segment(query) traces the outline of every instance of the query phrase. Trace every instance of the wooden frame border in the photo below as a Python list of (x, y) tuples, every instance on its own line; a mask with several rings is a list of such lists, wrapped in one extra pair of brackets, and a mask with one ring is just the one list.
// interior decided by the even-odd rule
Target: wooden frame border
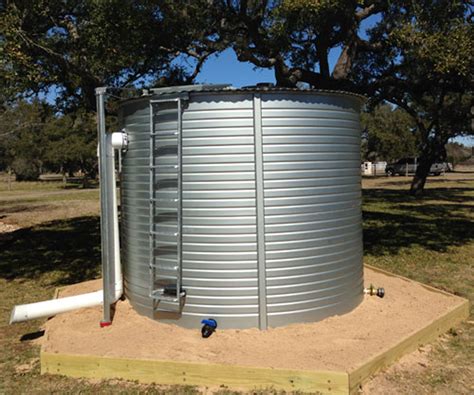
[[(369, 265), (363, 265), (371, 270), (407, 281), (418, 284), (431, 291), (459, 299), (459, 303), (444, 314), (433, 320), (420, 330), (415, 331), (386, 350), (369, 358), (355, 369), (347, 371), (315, 371), (262, 368), (231, 365), (138, 359), (84, 355), (60, 354), (40, 351), (41, 373), (57, 374), (75, 377), (106, 379), (118, 378), (128, 380), (137, 380), (144, 383), (157, 383), (167, 385), (190, 385), (204, 387), (225, 387), (238, 390), (272, 389), (285, 391), (318, 392), (325, 394), (357, 394), (361, 386), (371, 375), (388, 366), (404, 355), (431, 341), (469, 317), (469, 301), (465, 299), (441, 290)], [(55, 291), (55, 298), (60, 293), (61, 287)]]
[(403, 356), (415, 350), (422, 345), (434, 340), (439, 336), (468, 318), (469, 314), (469, 301), (464, 299), (461, 303), (454, 307), (446, 313), (431, 322), (423, 328), (412, 333), (388, 349), (370, 358), (353, 370), (348, 372), (349, 376), (349, 394), (357, 394), (362, 383), (367, 380), (370, 376), (393, 363)]
[(168, 385), (189, 385), (207, 387), (218, 387), (223, 386), (235, 389), (251, 390), (258, 389), (272, 389), (289, 391), (318, 392), (336, 394), (347, 394), (349, 383), (349, 375), (345, 372), (317, 371), (304, 371), (248, 367), (231, 365), (181, 362), (177, 361), (145, 360), (82, 355), (55, 354), (41, 351), (41, 373), (59, 374), (74, 377), (78, 377), (106, 379), (117, 378), (129, 380), (137, 380), (144, 383), (156, 383)]

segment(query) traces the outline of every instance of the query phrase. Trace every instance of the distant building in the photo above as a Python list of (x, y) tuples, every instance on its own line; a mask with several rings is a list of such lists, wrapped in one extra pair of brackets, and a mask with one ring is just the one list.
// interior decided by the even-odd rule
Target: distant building
[(378, 161), (380, 162), (363, 162), (361, 165), (361, 169), (362, 175), (371, 176), (381, 175), (385, 175), (385, 169), (387, 165), (387, 162), (383, 161)]

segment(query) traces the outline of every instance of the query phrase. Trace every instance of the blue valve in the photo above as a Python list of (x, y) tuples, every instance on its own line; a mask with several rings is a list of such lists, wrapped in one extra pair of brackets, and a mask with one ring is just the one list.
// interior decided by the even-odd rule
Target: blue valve
[(205, 319), (201, 321), (201, 324), (203, 324), (203, 326), (201, 330), (202, 338), (206, 338), (210, 337), (217, 327), (217, 323), (216, 320), (209, 318), (210, 319)]

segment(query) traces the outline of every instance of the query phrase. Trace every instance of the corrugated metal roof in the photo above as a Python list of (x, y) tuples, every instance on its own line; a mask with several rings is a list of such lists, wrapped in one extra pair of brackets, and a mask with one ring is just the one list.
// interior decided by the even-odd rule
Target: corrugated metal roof
[(259, 91), (266, 92), (284, 92), (288, 91), (293, 92), (322, 93), (342, 94), (354, 96), (362, 100), (366, 101), (368, 97), (354, 92), (338, 90), (318, 89), (306, 89), (286, 87), (271, 86), (263, 84), (254, 86), (250, 86), (239, 88), (234, 87), (229, 84), (200, 84), (198, 85), (188, 85), (174, 86), (162, 88), (153, 88), (148, 90), (149, 95), (160, 95), (199, 92), (213, 92), (220, 91), (227, 92), (231, 91), (236, 93), (243, 92), (255, 92)]
[(232, 86), (229, 84), (198, 84), (194, 85), (182, 85), (166, 87), (158, 88), (153, 88), (148, 90), (151, 94), (156, 95), (169, 94), (184, 93), (202, 91), (213, 90), (217, 90), (232, 89)]

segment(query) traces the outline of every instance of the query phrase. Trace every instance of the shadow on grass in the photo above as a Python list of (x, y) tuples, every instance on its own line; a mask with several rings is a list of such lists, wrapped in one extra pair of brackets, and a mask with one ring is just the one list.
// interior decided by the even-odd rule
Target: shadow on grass
[(423, 198), (418, 200), (412, 197), (405, 191), (381, 189), (374, 189), (364, 190), (364, 208), (363, 212), (364, 234), (364, 249), (367, 254), (376, 255), (396, 254), (401, 248), (416, 246), (435, 251), (443, 252), (452, 246), (460, 246), (474, 240), (474, 221), (468, 214), (473, 206), (466, 203), (472, 199), (464, 193), (473, 190), (468, 188), (439, 188), (428, 190)]
[(12, 202), (5, 202), (7, 203), (0, 202), (0, 218), (4, 217), (8, 214), (12, 214), (25, 212), (29, 212), (29, 213), (37, 211), (43, 211), (51, 207), (51, 205), (41, 204), (35, 205), (27, 204), (23, 203), (23, 204), (12, 205)]
[(45, 274), (57, 273), (52, 285), (67, 285), (95, 278), (100, 274), (100, 228), (99, 217), (81, 217), (65, 220), (58, 220), (8, 233), (0, 234), (0, 277), (10, 280), (15, 279), (36, 279)]

